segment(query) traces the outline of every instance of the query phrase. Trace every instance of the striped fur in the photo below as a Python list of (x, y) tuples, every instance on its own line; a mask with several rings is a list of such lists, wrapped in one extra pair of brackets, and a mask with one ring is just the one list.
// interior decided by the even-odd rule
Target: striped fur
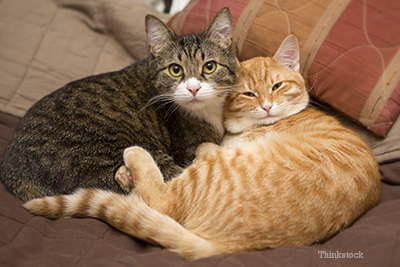
[[(114, 178), (115, 172), (123, 165), (122, 154), (125, 148), (134, 145), (140, 145), (152, 154), (167, 181), (179, 173), (193, 161), (198, 145), (204, 142), (220, 143), (224, 132), (223, 121), (224, 101), (230, 87), (234, 84), (237, 58), (231, 47), (232, 22), (229, 10), (225, 7), (217, 14), (203, 33), (178, 36), (160, 20), (150, 14), (146, 18), (145, 24), (152, 57), (133, 64), (119, 71), (87, 77), (70, 83), (46, 96), (30, 108), (17, 127), (0, 163), (0, 179), (9, 191), (24, 201), (41, 197), (72, 193), (79, 188), (101, 188), (120, 193), (124, 193)], [(208, 64), (215, 64), (215, 68), (211, 73), (204, 70)], [(175, 75), (171, 70), (174, 66), (180, 71), (180, 75)]]
[[(131, 186), (132, 181), (125, 177), (131, 175), (134, 179), (134, 189), (128, 197), (95, 189), (81, 189), (76, 194), (32, 200), (24, 205), (31, 212), (52, 218), (65, 217), (93, 217), (101, 219), (130, 235), (167, 248), (187, 259), (195, 259), (214, 255), (310, 244), (324, 241), (350, 225), (359, 217), (377, 204), (379, 195), (379, 173), (376, 161), (371, 151), (361, 138), (350, 130), (345, 128), (334, 118), (312, 108), (306, 108), (308, 97), (304, 83), (297, 71), (280, 63), (278, 56), (286, 51), (287, 41), (292, 49), (295, 39), (291, 37), (286, 40), (273, 58), (257, 58), (242, 63), (238, 69), (239, 79), (238, 84), (228, 97), (225, 109), (225, 126), (228, 131), (221, 146), (205, 142), (198, 148), (196, 160), (175, 179), (164, 184), (162, 175), (150, 154), (140, 147), (130, 147), (124, 151), (125, 168), (117, 176), (124, 187)], [(266, 104), (268, 112), (264, 109), (264, 116), (259, 116)], [(281, 82), (279, 88), (270, 89)], [(248, 120), (253, 121), (252, 125), (248, 126)]]

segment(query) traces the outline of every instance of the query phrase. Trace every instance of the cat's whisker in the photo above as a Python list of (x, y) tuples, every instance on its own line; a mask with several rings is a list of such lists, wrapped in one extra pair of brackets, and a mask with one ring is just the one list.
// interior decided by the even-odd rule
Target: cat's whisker
[(319, 73), (318, 72), (315, 76), (314, 82), (313, 83), (311, 87), (309, 88), (307, 88), (307, 93), (308, 93), (312, 90), (313, 90), (318, 79), (318, 77)]
[(168, 120), (171, 115), (178, 109), (180, 105), (176, 103), (173, 103), (169, 108), (165, 114), (164, 118), (167, 120)]
[(228, 86), (217, 86), (214, 88), (219, 89), (226, 89), (231, 91), (235, 90), (236, 87), (239, 87), (244, 85), (244, 83), (239, 83), (241, 84), (236, 84)]
[(314, 101), (310, 99), (309, 104), (308, 102), (308, 107), (312, 107), (317, 106), (323, 109), (328, 110), (328, 107), (316, 101)]
[(217, 86), (214, 88), (231, 88), (238, 87), (244, 85), (244, 83), (239, 83), (241, 84), (235, 84), (227, 86)]
[(150, 99), (142, 108), (139, 112), (141, 112), (146, 109), (150, 106), (154, 104), (157, 104), (162, 103), (163, 106), (169, 103), (173, 103), (174, 101), (171, 96), (165, 94), (163, 95), (158, 95)]
[[(169, 110), (173, 108), (175, 109), (172, 111), (174, 111), (181, 106), (180, 105), (180, 104), (175, 102), (174, 100), (170, 99), (165, 99), (164, 102), (160, 102), (160, 103), (156, 108), (156, 110), (158, 110), (168, 105), (171, 105), (171, 108), (170, 106), (166, 113), (169, 113)], [(173, 112), (172, 112), (171, 112), (168, 117), (172, 115)], [(175, 107), (176, 105), (176, 109)]]
[(175, 103), (171, 101), (172, 102), (165, 102), (157, 107), (156, 110), (158, 110), (166, 106), (167, 106), (167, 105), (172, 103), (172, 105), (177, 105), (178, 107), (180, 106)]
[(189, 116), (189, 114), (190, 114), (188, 110), (185, 110), (184, 114), (183, 115), (185, 118)]
[(146, 103), (142, 109), (145, 109), (150, 106), (154, 104), (162, 101), (164, 97), (163, 95), (158, 95), (152, 98)]

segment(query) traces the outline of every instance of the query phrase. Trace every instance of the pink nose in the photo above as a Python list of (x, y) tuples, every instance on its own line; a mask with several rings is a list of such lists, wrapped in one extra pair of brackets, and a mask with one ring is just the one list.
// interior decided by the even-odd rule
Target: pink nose
[(265, 104), (261, 107), (269, 114), (270, 111), (273, 105), (271, 104)]
[(192, 87), (187, 87), (187, 90), (192, 93), (193, 96), (197, 96), (196, 95), (201, 88), (200, 86), (190, 86)]

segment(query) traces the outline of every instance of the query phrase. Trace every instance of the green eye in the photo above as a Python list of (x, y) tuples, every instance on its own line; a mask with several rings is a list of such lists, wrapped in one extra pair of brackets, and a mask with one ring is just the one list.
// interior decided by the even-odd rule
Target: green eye
[(213, 73), (216, 69), (216, 67), (217, 67), (215, 62), (211, 61), (206, 63), (205, 63), (203, 67), (203, 73), (208, 74), (209, 74)]
[(182, 67), (176, 64), (172, 64), (169, 68), (169, 71), (171, 75), (175, 77), (179, 77), (183, 75), (183, 71)]
[(274, 91), (280, 88), (282, 84), (282, 82), (278, 82), (280, 83), (276, 83), (272, 88), (272, 91)]
[(246, 93), (242, 93), (245, 95), (251, 97), (255, 97), (255, 94), (251, 92), (244, 92)]

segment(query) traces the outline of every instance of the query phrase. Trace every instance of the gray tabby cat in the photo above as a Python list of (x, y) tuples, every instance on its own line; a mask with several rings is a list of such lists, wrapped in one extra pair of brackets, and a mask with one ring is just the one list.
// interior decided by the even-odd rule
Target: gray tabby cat
[(235, 81), (236, 57), (231, 48), (232, 21), (229, 9), (222, 9), (215, 17), (203, 33), (178, 36), (156, 17), (150, 15), (146, 16), (146, 32), (149, 40), (151, 57), (119, 71), (90, 77), (70, 83), (39, 101), (25, 115), (18, 126), (0, 164), (0, 179), (9, 190), (24, 201), (45, 196), (71, 193), (79, 187), (94, 187), (107, 189), (122, 193), (122, 189), (114, 179), (114, 174), (123, 163), (122, 154), (125, 148), (135, 145), (143, 147), (153, 156), (167, 181), (193, 160), (197, 147), (204, 142), (219, 143), (223, 133), (222, 117), (224, 99), (229, 88)]

